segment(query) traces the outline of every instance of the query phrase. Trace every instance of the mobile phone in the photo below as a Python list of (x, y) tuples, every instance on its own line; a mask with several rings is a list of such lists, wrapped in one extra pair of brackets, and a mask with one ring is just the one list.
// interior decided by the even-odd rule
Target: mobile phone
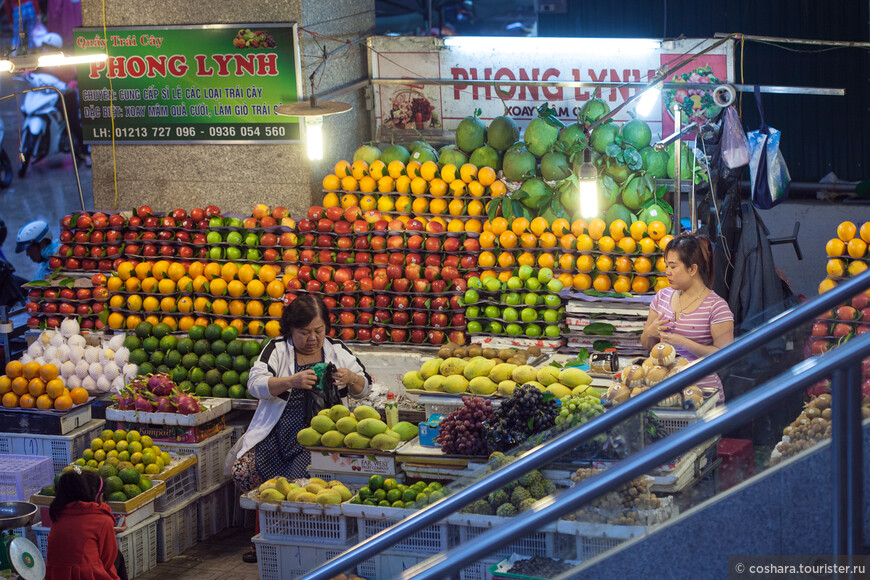
[(122, 515), (116, 519), (115, 527), (123, 527), (125, 524), (126, 520), (126, 516)]

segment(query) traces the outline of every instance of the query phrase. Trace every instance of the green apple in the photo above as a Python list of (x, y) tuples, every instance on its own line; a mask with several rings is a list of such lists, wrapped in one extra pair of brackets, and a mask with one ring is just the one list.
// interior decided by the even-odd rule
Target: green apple
[(466, 291), (463, 297), (463, 302), (467, 305), (471, 305), (477, 303), (479, 299), (479, 294), (477, 290), (470, 288), (466, 290)]
[(533, 306), (537, 305), (538, 301), (538, 296), (533, 293), (526, 293), (523, 297), (523, 303), (527, 306)]
[(248, 233), (245, 237), (244, 241), (245, 245), (252, 246), (257, 246), (259, 243), (259, 236), (254, 233)]
[(238, 228), (243, 228), (243, 221), (237, 218), (229, 217), (231, 218), (227, 218), (226, 223), (227, 226)]
[(503, 301), (505, 304), (513, 306), (521, 304), (521, 298), (519, 293), (515, 292), (510, 292), (505, 294)]
[(206, 239), (208, 244), (216, 244), (222, 242), (222, 238), (220, 233), (215, 231), (211, 231), (207, 234)]
[(528, 280), (532, 275), (534, 271), (532, 267), (528, 265), (522, 265), (518, 271), (518, 277), (522, 280)]
[(557, 310), (551, 309), (545, 309), (542, 313), (542, 317), (545, 322), (550, 323), (556, 323), (559, 319), (559, 314)]
[(469, 321), (467, 324), (467, 328), (468, 332), (473, 333), (482, 333), (482, 326), (480, 322), (474, 321)]
[(548, 282), (553, 279), (553, 271), (549, 268), (541, 268), (538, 272), (537, 277), (538, 281), (544, 284)]
[(224, 219), (219, 216), (214, 216), (210, 218), (209, 223), (209, 227), (221, 227), (225, 224), (223, 224), (223, 220)]
[(530, 278), (524, 283), (526, 284), (526, 288), (530, 290), (537, 290), (541, 288), (541, 283), (536, 279), (538, 278)]
[(544, 336), (552, 338), (556, 338), (560, 337), (560, 332), (561, 334), (560, 328), (556, 325), (548, 325), (544, 330)]
[(510, 322), (514, 322), (518, 319), (519, 315), (516, 309), (512, 307), (506, 307), (502, 312), (502, 317), (505, 321)]
[(499, 318), (501, 313), (500, 309), (497, 306), (491, 305), (485, 308), (485, 316), (488, 318)]
[(237, 231), (231, 231), (227, 233), (226, 238), (227, 243), (234, 244), (241, 244), (243, 239), (241, 233)]
[(507, 288), (514, 290), (523, 288), (523, 280), (515, 276), (513, 276), (508, 279), (507, 284)]
[(492, 291), (493, 292), (501, 290), (502, 286), (501, 282), (498, 278), (494, 277), (487, 277), (484, 281), (484, 285), (488, 291)]
[(224, 255), (224, 250), (220, 247), (213, 247), (209, 249), (209, 258), (214, 259), (223, 259)]
[(561, 299), (559, 296), (552, 294), (548, 294), (544, 296), (544, 303), (548, 306), (552, 308), (558, 308), (561, 304)]
[(559, 292), (564, 288), (564, 284), (559, 280), (554, 278), (549, 281), (546, 286), (548, 291), (555, 293)]
[(237, 247), (233, 246), (226, 249), (226, 255), (227, 259), (233, 260), (237, 260), (241, 259), (242, 255), (241, 250)]
[(471, 306), (466, 309), (466, 318), (479, 318), (479, 307), (475, 306)]
[(522, 327), (516, 323), (512, 323), (507, 325), (505, 329), (506, 333), (511, 336), (519, 336), (522, 332)]
[(504, 331), (501, 323), (496, 321), (491, 321), (488, 325), (488, 332), (494, 334), (500, 334)]
[(538, 317), (536, 310), (532, 308), (527, 307), (522, 309), (520, 313), (521, 320), (524, 322), (534, 322)]
[(530, 324), (525, 327), (525, 332), (526, 336), (531, 337), (540, 337), (542, 333), (541, 327), (537, 324)]
[(478, 289), (482, 288), (482, 283), (480, 278), (478, 277), (473, 277), (468, 280), (468, 288)]
[(261, 259), (261, 255), (260, 251), (255, 248), (248, 248), (246, 255), (246, 259), (250, 261), (256, 261)]

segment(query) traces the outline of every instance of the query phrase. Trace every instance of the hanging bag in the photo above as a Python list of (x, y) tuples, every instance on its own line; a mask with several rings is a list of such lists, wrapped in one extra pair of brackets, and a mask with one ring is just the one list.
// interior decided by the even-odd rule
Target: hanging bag
[(790, 176), (784, 159), (779, 149), (780, 139), (780, 132), (765, 123), (759, 85), (756, 85), (754, 90), (761, 121), (761, 126), (759, 130), (750, 132), (748, 136), (750, 151), (750, 168), (752, 188), (752, 204), (759, 209), (769, 209), (786, 199), (790, 182)]
[(747, 165), (750, 160), (749, 142), (741, 124), (739, 117), (733, 106), (728, 106), (725, 110), (723, 123), (721, 143), (721, 156), (726, 166), (731, 169), (735, 169)]

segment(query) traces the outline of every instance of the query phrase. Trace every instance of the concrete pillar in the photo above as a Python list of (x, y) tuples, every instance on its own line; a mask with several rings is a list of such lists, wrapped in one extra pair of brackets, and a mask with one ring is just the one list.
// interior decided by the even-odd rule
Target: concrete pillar
[[(350, 157), (357, 145), (370, 139), (370, 114), (366, 107), (365, 89), (336, 98), (354, 105), (351, 112), (324, 119), (324, 161), (308, 162), (305, 143), (287, 145), (116, 145), (114, 154), (117, 180), (117, 201), (115, 197), (115, 178), (112, 147), (107, 145), (92, 146), (94, 207), (100, 209), (129, 209), (145, 203), (160, 211), (180, 207), (188, 209), (213, 204), (226, 211), (248, 214), (255, 203), (287, 206), (293, 216), (302, 216), (309, 206), (320, 201), (320, 184), (323, 177), (337, 160)], [(317, 39), (328, 50), (374, 32), (375, 12), (373, 0), (186, 0), (105, 0), (106, 26), (150, 26), (200, 24), (298, 22), (300, 27), (337, 40)], [(318, 94), (346, 85), (367, 76), (367, 56), (364, 42), (335, 54), (315, 77), (315, 87)], [(304, 96), (310, 95), (308, 77), (320, 62), (321, 51), (312, 35), (302, 32), (300, 42)], [(103, 27), (103, 0), (82, 0), (83, 27)]]

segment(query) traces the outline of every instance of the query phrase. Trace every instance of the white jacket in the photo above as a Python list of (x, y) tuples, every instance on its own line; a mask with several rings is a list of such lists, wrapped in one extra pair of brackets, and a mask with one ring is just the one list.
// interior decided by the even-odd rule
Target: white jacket
[[(227, 467), (231, 467), (231, 463), (266, 438), (283, 414), (287, 401), (282, 398), (271, 395), (268, 386), (269, 378), (295, 375), (295, 355), (292, 342), (283, 338), (276, 338), (268, 343), (251, 369), (247, 387), (251, 395), (259, 400), (259, 405), (245, 433), (233, 447), (227, 460)], [(366, 382), (364, 389), (359, 395), (348, 394), (353, 398), (364, 398), (370, 391), (372, 380), (361, 363), (341, 341), (326, 337), (323, 347), (324, 362), (335, 364), (339, 368), (346, 368), (364, 377)], [(300, 414), (305, 411), (299, 408)]]

